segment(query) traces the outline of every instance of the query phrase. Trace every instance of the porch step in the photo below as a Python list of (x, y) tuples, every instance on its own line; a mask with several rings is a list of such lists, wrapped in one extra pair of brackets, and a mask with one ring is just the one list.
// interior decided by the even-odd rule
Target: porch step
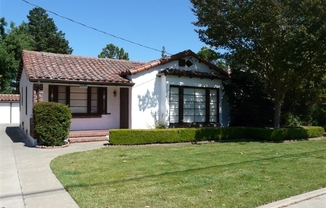
[(85, 130), (81, 131), (70, 131), (69, 135), (69, 139), (70, 143), (88, 142), (103, 141), (108, 141), (108, 139), (107, 135), (109, 134), (109, 130)]

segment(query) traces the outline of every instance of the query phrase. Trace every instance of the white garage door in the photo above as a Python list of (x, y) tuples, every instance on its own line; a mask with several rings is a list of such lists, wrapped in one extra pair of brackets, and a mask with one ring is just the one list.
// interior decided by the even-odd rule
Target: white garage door
[(19, 123), (19, 103), (18, 103), (0, 102), (0, 123)]

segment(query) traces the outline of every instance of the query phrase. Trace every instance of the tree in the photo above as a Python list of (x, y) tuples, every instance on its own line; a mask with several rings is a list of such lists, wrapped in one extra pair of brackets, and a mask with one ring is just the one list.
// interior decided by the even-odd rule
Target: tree
[(218, 56), (218, 53), (207, 47), (202, 47), (198, 53), (197, 54), (204, 59), (210, 62), (215, 62), (218, 58), (219, 54)]
[(224, 49), (241, 63), (241, 68), (257, 73), (264, 82), (264, 88), (268, 94), (272, 97), (274, 104), (274, 127), (278, 128), (280, 124), (281, 107), (288, 91), (299, 87), (302, 82), (310, 77), (321, 76), (325, 73), (326, 65), (326, 5), (323, 0), (305, 0), (299, 1), (293, 0), (277, 1), (251, 0), (253, 1), (239, 0), (191, 0), (193, 6), (192, 10), (198, 19), (193, 24), (199, 28), (197, 31), (201, 41), (217, 49)]
[(323, 77), (316, 77), (312, 80), (305, 80), (299, 87), (299, 89), (292, 89), (288, 92), (283, 105), (283, 111), (282, 122), (289, 126), (298, 125), (315, 125), (322, 126), (326, 127), (326, 109), (324, 104), (326, 100), (326, 73)]
[(35, 42), (33, 48), (33, 50), (37, 51), (41, 51), (66, 54), (71, 54), (73, 50), (69, 45), (69, 41), (65, 39), (65, 35), (62, 31), (58, 31), (58, 29), (55, 24), (52, 18), (49, 18), (45, 10), (41, 8), (35, 8), (29, 11), (29, 15), (27, 16), (28, 20), (29, 31), (33, 38)]
[(165, 47), (164, 45), (162, 48), (161, 56), (162, 58), (167, 57)]
[(223, 69), (227, 68), (226, 67), (225, 60), (224, 62), (221, 58), (221, 54), (220, 54), (209, 48), (205, 46), (201, 48), (199, 52), (197, 52), (197, 56), (198, 55), (202, 58), (210, 62)]
[(7, 23), (3, 17), (0, 20), (1, 23), (0, 28), (1, 33), (0, 42), (0, 74), (3, 75), (0, 81), (0, 93), (13, 93), (15, 90), (15, 84), (16, 86), (15, 80), (17, 73), (18, 65), (21, 57), (21, 53), (23, 49), (27, 49), (32, 50), (32, 46), (34, 42), (33, 37), (29, 34), (28, 25), (23, 22), (20, 26), (16, 27), (12, 21), (9, 28), (6, 33), (6, 29)]
[(231, 74), (232, 80), (231, 82), (223, 82), (224, 92), (227, 96), (228, 101), (230, 108), (230, 126), (241, 126), (262, 127), (271, 126), (272, 124), (273, 113), (268, 109), (273, 107), (273, 103), (268, 95), (263, 89), (263, 84), (264, 84), (257, 73), (253, 73), (249, 71), (245, 71), (237, 69), (233, 69)]
[(129, 54), (125, 52), (123, 48), (120, 49), (120, 48), (116, 46), (111, 43), (111, 44), (106, 45), (106, 47), (102, 49), (102, 52), (97, 56), (100, 58), (107, 58), (120, 59), (129, 60)]

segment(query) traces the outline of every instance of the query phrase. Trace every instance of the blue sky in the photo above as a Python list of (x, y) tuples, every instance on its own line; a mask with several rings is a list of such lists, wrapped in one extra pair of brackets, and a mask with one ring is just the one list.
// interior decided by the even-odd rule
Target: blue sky
[[(196, 21), (196, 17), (191, 10), (192, 5), (189, 0), (84, 0), (80, 1), (76, 0), (27, 0), (30, 2), (46, 9), (106, 32), (159, 50), (164, 46), (167, 52), (174, 54), (187, 49), (198, 52), (205, 44), (199, 40), (198, 35), (194, 30), (197, 28), (190, 22)], [(73, 55), (96, 57), (107, 44), (112, 43), (128, 52), (130, 60), (139, 61), (148, 61), (160, 58), (162, 53), (156, 51), (147, 49), (95, 31), (48, 13), (55, 23), (57, 27), (65, 33), (65, 37), (69, 42), (70, 47), (74, 48)], [(27, 16), (30, 10), (35, 8), (21, 0), (0, 0), (0, 17), (5, 17), (7, 22), (13, 21), (17, 26), (23, 21), (27, 22)]]

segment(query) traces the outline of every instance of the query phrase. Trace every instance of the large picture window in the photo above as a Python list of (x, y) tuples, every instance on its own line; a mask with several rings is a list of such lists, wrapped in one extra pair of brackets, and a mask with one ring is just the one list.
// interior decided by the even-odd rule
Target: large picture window
[(219, 103), (219, 89), (209, 88), (197, 88), (174, 86), (170, 87), (169, 112), (170, 123), (174, 124), (191, 123), (219, 123), (219, 115), (218, 111)]
[(49, 85), (49, 101), (57, 102), (65, 104), (69, 106), (73, 115), (93, 115), (106, 114), (107, 110), (107, 89), (100, 87), (91, 87), (83, 88), (71, 86), (63, 86)]

